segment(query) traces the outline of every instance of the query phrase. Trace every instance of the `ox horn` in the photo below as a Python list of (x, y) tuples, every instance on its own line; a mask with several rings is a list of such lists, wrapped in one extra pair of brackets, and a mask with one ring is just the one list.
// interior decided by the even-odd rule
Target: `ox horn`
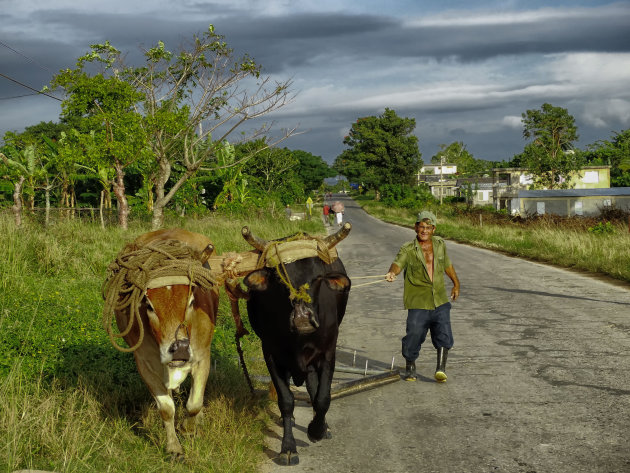
[(202, 264), (206, 263), (214, 251), (214, 247), (212, 244), (208, 244), (201, 253), (199, 257), (200, 260)]
[(244, 239), (253, 247), (258, 250), (263, 252), (268, 243), (267, 241), (253, 235), (248, 227), (244, 226), (241, 231)]
[(347, 221), (337, 232), (326, 237), (324, 240), (328, 248), (332, 248), (345, 238), (349, 233), (352, 227), (352, 225)]

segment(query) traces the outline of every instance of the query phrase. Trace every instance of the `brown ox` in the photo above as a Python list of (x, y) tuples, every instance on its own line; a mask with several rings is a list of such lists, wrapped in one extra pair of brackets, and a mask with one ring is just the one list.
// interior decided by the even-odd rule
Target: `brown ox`
[[(179, 387), (189, 373), (192, 377), (192, 384), (186, 407), (188, 415), (183, 424), (184, 430), (193, 430), (198, 416), (202, 409), (204, 392), (210, 368), (210, 348), (215, 326), (218, 304), (218, 286), (206, 288), (195, 285), (187, 276), (161, 277), (150, 279), (146, 283), (138, 312), (141, 325), (135, 320), (131, 306), (114, 310), (119, 333), (131, 348), (123, 351), (133, 351), (138, 370), (156, 402), (165, 427), (168, 452), (176, 456), (183, 455), (183, 450), (175, 432), (175, 406), (171, 392)], [(197, 265), (207, 260), (214, 248), (211, 241), (202, 235), (179, 229), (167, 229), (140, 235), (132, 245), (132, 249), (141, 249), (153, 246), (158, 242), (173, 240), (183, 243), (194, 250), (192, 258)], [(121, 292), (120, 301), (124, 298)]]

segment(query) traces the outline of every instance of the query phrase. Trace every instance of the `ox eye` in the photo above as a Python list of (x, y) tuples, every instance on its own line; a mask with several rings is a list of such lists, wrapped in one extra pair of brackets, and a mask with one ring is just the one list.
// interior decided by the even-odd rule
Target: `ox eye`
[(148, 297), (146, 297), (147, 305), (147, 314), (149, 318), (149, 319), (155, 323), (157, 323), (159, 320), (152, 302), (151, 301)]
[(147, 305), (147, 310), (151, 312), (155, 313), (155, 309), (152, 302), (151, 301), (148, 297), (146, 297)]

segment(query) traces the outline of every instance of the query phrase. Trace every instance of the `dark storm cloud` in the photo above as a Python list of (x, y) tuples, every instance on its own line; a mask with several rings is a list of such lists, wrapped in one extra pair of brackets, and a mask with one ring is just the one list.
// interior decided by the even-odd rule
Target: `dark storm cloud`
[(218, 33), (225, 35), (228, 43), (239, 54), (248, 53), (264, 66), (267, 73), (287, 72), (322, 58), (376, 58), (380, 57), (417, 58), (427, 57), (441, 59), (454, 57), (462, 61), (477, 61), (501, 55), (516, 55), (528, 53), (551, 53), (577, 51), (620, 52), (630, 51), (630, 8), (619, 6), (600, 9), (597, 15), (572, 17), (564, 20), (555, 16), (542, 16), (535, 22), (516, 19), (508, 24), (485, 24), (467, 25), (443, 23), (413, 26), (405, 24), (402, 20), (385, 16), (324, 13), (252, 18), (228, 8), (200, 4), (187, 7), (196, 9), (193, 21), (188, 14), (182, 18), (164, 18), (157, 15), (105, 14), (91, 15), (66, 11), (40, 11), (35, 15), (38, 20), (76, 31), (79, 38), (85, 41), (85, 50), (91, 42), (109, 40), (116, 46), (133, 54), (138, 50), (138, 45), (150, 46), (160, 39), (172, 48), (190, 39), (193, 33), (204, 31), (210, 23), (214, 24)]
[[(59, 42), (49, 41), (45, 42), (29, 40), (12, 40), (11, 48), (21, 53), (18, 54), (0, 44), (0, 72), (28, 86), (38, 90), (50, 83), (53, 75), (63, 68), (73, 67), (77, 57), (82, 53), (82, 49)], [(33, 93), (30, 90), (6, 79), (0, 77), (0, 107), (10, 104), (5, 99), (13, 96)], [(42, 97), (42, 100), (53, 100)], [(52, 95), (60, 95), (53, 92)]]
[[(481, 64), (497, 58), (514, 57), (515, 67), (522, 68), (522, 75), (494, 81), (488, 91), (467, 95), (447, 93), (422, 102), (421, 110), (412, 102), (394, 107), (398, 113), (415, 118), (422, 151), (427, 161), (440, 144), (462, 139), (477, 157), (488, 159), (508, 159), (523, 148), (521, 132), (517, 130), (474, 130), (461, 127), (461, 118), (492, 117), (518, 116), (527, 109), (537, 108), (545, 101), (569, 108), (569, 112), (578, 115), (583, 97), (568, 96), (562, 87), (562, 78), (542, 77), (525, 69), (535, 61), (521, 61), (522, 57), (546, 54), (580, 52), (630, 52), (630, 4), (626, 2), (590, 8), (569, 8), (564, 16), (559, 13), (562, 7), (535, 9), (526, 14), (516, 11), (497, 12), (484, 18), (481, 13), (465, 6), (459, 13), (448, 11), (426, 17), (341, 13), (296, 13), (261, 16), (238, 7), (198, 2), (181, 2), (171, 11), (144, 12), (140, 14), (87, 13), (70, 10), (41, 9), (23, 18), (13, 18), (5, 12), (0, 13), (0, 31), (13, 24), (21, 33), (7, 35), (0, 32), (0, 39), (38, 63), (34, 63), (0, 45), (0, 71), (37, 89), (48, 83), (55, 71), (73, 66), (77, 58), (90, 49), (88, 45), (108, 41), (128, 55), (128, 62), (137, 63), (141, 58), (141, 46), (150, 47), (160, 40), (172, 51), (212, 24), (238, 56), (247, 53), (263, 66), (265, 73), (300, 79), (306, 89), (324, 83), (347, 90), (360, 86), (360, 95), (350, 98), (348, 104), (328, 99), (324, 91), (320, 99), (299, 107), (283, 109), (272, 117), (281, 126), (289, 128), (297, 124), (309, 132), (286, 141), (287, 147), (305, 149), (331, 160), (342, 151), (342, 132), (359, 116), (381, 114), (388, 101), (376, 104), (361, 98), (398, 91), (397, 76), (386, 74), (387, 69), (434, 60), (438, 71), (441, 64), (452, 63), (465, 83), (468, 65)], [(29, 124), (56, 119), (60, 104), (46, 97), (28, 97), (12, 100), (0, 100), (2, 124), (0, 136), (8, 129), (20, 129)], [(621, 122), (615, 122), (603, 131), (579, 123), (583, 144), (609, 138), (608, 129), (623, 129)], [(0, 98), (31, 93), (15, 84), (0, 78)], [(52, 31), (58, 32), (54, 39), (39, 39), (32, 25), (43, 25), (49, 38)], [(441, 129), (428, 131), (436, 119), (446, 124)], [(409, 81), (405, 77), (401, 82), (401, 91), (407, 93)], [(529, 88), (542, 89), (540, 93), (518, 93)], [(451, 116), (460, 120), (451, 126), (446, 122)], [(442, 77), (438, 74), (430, 79), (438, 84)], [(381, 89), (372, 89), (378, 82)]]
[(573, 17), (565, 20), (553, 16), (543, 17), (534, 22), (517, 19), (509, 24), (448, 25), (408, 26), (402, 20), (380, 16), (339, 14), (306, 14), (278, 17), (263, 17), (253, 21), (237, 17), (224, 19), (217, 25), (239, 49), (247, 51), (273, 72), (284, 69), (289, 65), (300, 65), (318, 57), (390, 57), (411, 58), (428, 57), (440, 59), (455, 57), (463, 61), (481, 60), (501, 55), (515, 55), (527, 53), (551, 53), (577, 51), (620, 52), (630, 51), (630, 7), (603, 8), (597, 15)]

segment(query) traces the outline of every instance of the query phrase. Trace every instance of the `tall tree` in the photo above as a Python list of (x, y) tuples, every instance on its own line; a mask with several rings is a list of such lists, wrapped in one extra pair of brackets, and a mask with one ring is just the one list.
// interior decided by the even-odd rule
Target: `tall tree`
[[(75, 69), (67, 69), (54, 76), (51, 83), (54, 88), (63, 88), (67, 98), (62, 102), (62, 116), (65, 120), (79, 125), (84, 136), (79, 136), (78, 132), (66, 134), (62, 140), (66, 141), (65, 155), (69, 157), (67, 161), (69, 166), (79, 164), (87, 166), (95, 164), (99, 167), (108, 166), (115, 170), (112, 184), (118, 205), (118, 222), (121, 227), (126, 229), (128, 225), (129, 206), (126, 194), (124, 178), (126, 168), (146, 156), (149, 150), (146, 135), (142, 127), (142, 116), (136, 112), (135, 106), (145, 97), (129, 82), (121, 79), (119, 71), (115, 66), (121, 52), (107, 42), (101, 45), (92, 45), (92, 51), (78, 59)], [(92, 142), (97, 150), (91, 157), (85, 156), (81, 146), (67, 146), (71, 138), (77, 143)], [(99, 69), (97, 73), (89, 72), (90, 65), (97, 65)]]
[(486, 173), (490, 173), (495, 164), (494, 162), (476, 158), (466, 149), (466, 145), (462, 142), (457, 141), (447, 145), (441, 143), (440, 150), (431, 158), (431, 162), (435, 164), (440, 164), (444, 158), (444, 162), (457, 165), (457, 173), (462, 176), (475, 175)]
[(592, 164), (611, 165), (611, 185), (614, 187), (630, 187), (630, 129), (614, 133), (610, 140), (600, 140), (593, 144), (587, 146), (587, 150), (585, 154), (587, 161)]
[[(291, 98), (290, 89), (291, 81), (275, 82), (269, 77), (261, 77), (261, 66), (248, 56), (236, 58), (222, 36), (215, 33), (211, 24), (207, 31), (200, 35), (195, 35), (190, 45), (180, 48), (177, 53), (169, 52), (162, 41), (145, 52), (145, 64), (141, 67), (125, 69), (124, 77), (145, 95), (142, 109), (145, 119), (144, 126), (157, 167), (152, 226), (158, 229), (163, 223), (164, 209), (180, 187), (202, 167), (211, 168), (218, 165), (218, 155), (224, 151), (227, 138), (246, 123), (264, 116), (285, 105)], [(249, 140), (269, 134), (271, 124), (264, 123), (252, 131), (250, 136), (243, 136), (242, 140)], [(169, 182), (174, 164), (184, 169), (173, 182)], [(269, 142), (271, 146), (291, 135), (294, 130), (285, 130), (281, 137)], [(238, 160), (222, 166), (238, 166), (242, 163)]]
[(534, 140), (525, 148), (524, 155), (525, 165), (532, 171), (536, 185), (551, 189), (558, 187), (562, 188), (568, 185), (567, 177), (571, 174), (580, 170), (583, 164), (581, 153), (574, 152), (572, 143), (578, 139), (577, 129), (574, 117), (570, 115), (566, 109), (559, 107), (555, 107), (545, 102), (539, 110), (528, 110), (522, 114), (522, 122), (524, 126), (523, 138)]
[(317, 189), (322, 186), (325, 178), (334, 177), (337, 173), (323, 160), (321, 156), (317, 156), (302, 150), (294, 150), (290, 153), (297, 159), (299, 163), (296, 170), (299, 177), (303, 183), (306, 191), (311, 191)]
[(265, 139), (260, 139), (252, 142), (246, 143), (238, 147), (238, 156), (241, 161), (243, 156), (252, 156), (252, 158), (248, 161), (244, 171), (250, 177), (253, 184), (267, 194), (277, 191), (289, 179), (294, 177), (293, 169), (297, 167), (299, 162), (289, 149), (285, 148), (268, 148)]
[[(244, 140), (266, 135), (270, 129), (270, 123), (251, 122), (285, 105), (290, 99), (290, 81), (276, 82), (261, 76), (260, 67), (248, 55), (236, 59), (221, 36), (215, 33), (212, 24), (204, 34), (194, 36), (192, 42), (172, 54), (161, 41), (144, 53), (144, 64), (139, 67), (126, 66), (120, 51), (107, 43), (92, 45), (92, 52), (80, 58), (75, 70), (61, 71), (52, 85), (64, 87), (71, 98), (64, 105), (77, 117), (101, 119), (98, 129), (92, 121), (87, 129), (97, 131), (116, 171), (113, 191), (124, 207), (124, 168), (142, 161), (146, 150), (150, 151), (152, 164), (137, 165), (145, 177), (154, 181), (145, 187), (155, 190), (152, 225), (154, 229), (162, 227), (165, 208), (183, 184), (204, 166), (206, 170), (219, 167), (218, 158), (225, 148), (228, 136), (247, 122), (260, 124)], [(104, 68), (97, 74), (87, 74), (87, 63), (100, 63)], [(284, 132), (271, 146), (293, 134), (292, 129)], [(241, 166), (240, 160), (222, 166)]]
[(350, 148), (343, 151), (335, 160), (333, 167), (338, 173), (343, 175), (351, 181), (361, 183), (367, 188), (379, 189), (383, 184), (412, 184), (421, 162), (421, 154), (418, 148), (418, 138), (412, 134), (416, 124), (414, 119), (399, 117), (394, 110), (386, 109), (382, 115), (359, 118), (351, 127), (349, 135), (345, 137), (343, 143)]

